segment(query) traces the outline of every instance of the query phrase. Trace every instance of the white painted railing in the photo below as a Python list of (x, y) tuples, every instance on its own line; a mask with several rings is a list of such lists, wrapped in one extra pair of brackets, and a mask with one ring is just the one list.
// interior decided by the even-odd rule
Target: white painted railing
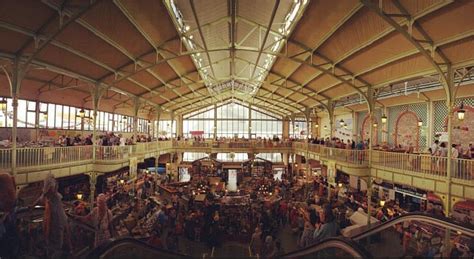
[(474, 180), (474, 160), (470, 159), (453, 159), (452, 162), (452, 177), (458, 179), (472, 181)]
[(364, 165), (367, 166), (368, 164), (368, 150), (355, 150), (349, 149), (331, 148), (322, 146), (318, 148), (320, 148), (320, 152), (321, 156), (334, 160), (344, 162), (360, 165)]
[(96, 148), (96, 160), (102, 160), (106, 161), (115, 160), (128, 159), (129, 155), (135, 153), (134, 150), (137, 150), (136, 149), (135, 145), (131, 145), (127, 146), (101, 146)]
[(285, 142), (267, 141), (267, 142), (251, 140), (249, 141), (201, 141), (183, 140), (181, 141), (173, 141), (173, 147), (176, 148), (238, 148), (282, 148), (292, 148), (292, 142)]
[(11, 168), (11, 162), (12, 150), (10, 149), (0, 149), (0, 169), (4, 169)]
[(447, 157), (440, 157), (432, 156), (424, 154), (413, 154), (393, 152), (379, 151), (373, 151), (372, 160), (373, 165), (383, 166), (389, 168), (397, 169), (408, 172), (408, 171), (420, 173), (437, 176), (446, 177)]
[[(272, 151), (279, 152), (275, 147), (291, 148), (315, 153), (324, 158), (364, 166), (368, 166), (368, 150), (357, 150), (333, 148), (301, 142), (274, 142), (248, 141), (221, 142), (209, 141), (200, 142), (190, 141), (159, 141), (153, 142), (139, 143), (127, 146), (100, 146), (95, 149), (96, 160), (110, 161), (127, 159), (132, 156), (177, 148), (205, 147), (220, 148), (268, 148)], [(423, 154), (411, 154), (382, 151), (372, 151), (372, 165), (387, 168), (442, 177), (446, 177), (447, 157), (435, 157)], [(40, 166), (56, 165), (66, 163), (89, 161), (93, 160), (93, 146), (76, 146), (72, 147), (17, 148), (17, 168), (24, 168)], [(474, 160), (458, 159), (452, 159), (452, 165), (451, 176), (456, 179), (466, 180), (470, 181), (474, 180)], [(12, 149), (0, 149), (0, 169), (11, 169)]]
[(29, 148), (21, 148), (17, 149), (17, 160), (16, 164), (18, 168), (25, 167), (43, 166), (47, 165), (67, 163), (79, 161), (91, 160), (93, 156), (92, 153), (93, 149), (92, 146), (74, 146), (70, 147), (51, 147)]

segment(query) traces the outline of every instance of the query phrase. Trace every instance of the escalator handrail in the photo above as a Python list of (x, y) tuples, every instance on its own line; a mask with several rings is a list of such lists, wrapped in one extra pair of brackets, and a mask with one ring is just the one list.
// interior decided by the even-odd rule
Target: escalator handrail
[(328, 238), (321, 241), (321, 242), (305, 248), (295, 251), (289, 253), (281, 256), (283, 258), (296, 258), (311, 255), (322, 250), (330, 248), (338, 248), (343, 250), (348, 253), (354, 258), (365, 258), (369, 259), (373, 258), (372, 254), (370, 253), (363, 247), (358, 243), (353, 241), (353, 240), (341, 237), (331, 237), (333, 238)]
[(468, 227), (460, 224), (450, 219), (442, 217), (424, 213), (407, 213), (383, 223), (375, 226), (367, 230), (352, 237), (352, 241), (353, 240), (357, 241), (396, 225), (408, 220), (427, 222), (434, 225), (443, 227), (448, 228), (452, 230), (459, 231), (468, 236), (474, 237), (474, 229)]
[[(372, 255), (365, 250), (361, 245), (349, 239), (338, 237), (326, 239), (319, 243), (300, 250), (291, 252), (280, 257), (285, 258), (292, 258), (310, 255), (328, 248), (338, 248), (343, 250), (355, 258), (366, 258), (371, 259)], [(117, 239), (96, 248), (86, 255), (85, 258), (99, 258), (112, 248), (125, 244), (133, 244), (152, 250), (175, 257), (188, 257), (190, 256), (155, 247), (139, 240), (129, 237), (125, 237), (123, 238)]]
[(111, 239), (110, 242), (105, 243), (95, 248), (87, 254), (84, 258), (99, 258), (105, 253), (112, 248), (119, 246), (123, 244), (132, 244), (136, 245), (165, 254), (176, 257), (187, 257), (186, 255), (167, 250), (166, 249), (158, 248), (135, 238), (129, 237), (124, 237), (116, 239)]

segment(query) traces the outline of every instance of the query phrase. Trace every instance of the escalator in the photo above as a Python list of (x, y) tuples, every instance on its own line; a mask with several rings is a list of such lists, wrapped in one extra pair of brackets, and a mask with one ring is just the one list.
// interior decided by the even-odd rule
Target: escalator
[(422, 213), (408, 213), (400, 216), (384, 223), (376, 226), (365, 231), (352, 237), (351, 239), (357, 241), (361, 240), (375, 234), (394, 226), (398, 224), (402, 224), (407, 221), (413, 221), (424, 222), (431, 225), (441, 228), (449, 229), (453, 231), (460, 232), (474, 239), (474, 229), (466, 225), (463, 225), (452, 220), (445, 218)]
[[(84, 258), (115, 258), (138, 258), (142, 259), (163, 258), (185, 258), (183, 257), (200, 258), (214, 257), (217, 258), (228, 258), (237, 257), (236, 254), (225, 256), (214, 255), (214, 252), (208, 254), (198, 255), (190, 255), (180, 254), (161, 249), (156, 248), (146, 243), (133, 238), (122, 238), (96, 248)], [(361, 246), (349, 239), (339, 238), (329, 238), (318, 244), (296, 251), (283, 255), (277, 256), (283, 258), (330, 258), (334, 257), (349, 258), (372, 258), (370, 254)], [(244, 249), (242, 249), (241, 253), (249, 253)], [(246, 258), (253, 258), (249, 254)]]
[[(354, 236), (350, 239), (340, 237), (327, 239), (315, 245), (278, 256), (285, 258), (326, 258), (341, 257), (366, 258), (416, 256), (426, 256), (429, 251), (433, 255), (441, 254), (447, 239), (454, 250), (460, 250), (460, 257), (465, 249), (473, 249), (474, 231), (471, 227), (462, 225), (447, 219), (420, 213), (411, 213), (403, 215), (392, 220), (368, 229), (361, 233)], [(228, 256), (221, 252), (202, 254), (180, 254), (161, 249), (158, 249), (143, 242), (132, 238), (124, 238), (109, 243), (94, 250), (85, 257), (90, 258), (155, 258), (161, 256), (167, 258), (192, 257), (198, 258), (213, 257), (231, 257), (232, 253)], [(242, 247), (238, 254), (245, 254), (251, 257)], [(432, 250), (424, 252), (424, 247)]]
[(384, 223), (373, 227), (350, 238), (371, 253), (373, 257), (402, 257), (406, 256), (415, 257), (457, 256), (464, 257), (471, 256), (474, 251), (474, 229), (470, 226), (464, 225), (445, 218), (421, 213), (408, 213)]

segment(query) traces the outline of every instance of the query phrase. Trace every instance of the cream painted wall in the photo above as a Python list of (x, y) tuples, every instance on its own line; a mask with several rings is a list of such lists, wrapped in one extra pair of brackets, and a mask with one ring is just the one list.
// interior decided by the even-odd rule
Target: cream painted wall
[[(346, 114), (335, 115), (334, 126), (334, 136), (345, 140), (354, 138), (352, 133), (353, 129), (356, 125), (354, 121), (352, 113), (344, 113)], [(320, 122), (321, 137), (326, 138), (326, 137), (330, 137), (330, 123), (329, 118), (327, 114), (321, 114), (320, 117), (321, 117)], [(348, 125), (348, 129), (347, 130), (343, 128), (340, 127), (339, 123), (341, 119), (345, 121)]]
[[(353, 139), (353, 135), (352, 131), (355, 126), (356, 128), (356, 125), (353, 119), (353, 117), (352, 113), (348, 113), (346, 114), (336, 115), (335, 118), (335, 131), (334, 136), (337, 138), (344, 139), (342, 140), (347, 141), (348, 139), (352, 140)], [(340, 126), (340, 122), (341, 118), (346, 124), (347, 122), (347, 129), (344, 129), (346, 128)]]

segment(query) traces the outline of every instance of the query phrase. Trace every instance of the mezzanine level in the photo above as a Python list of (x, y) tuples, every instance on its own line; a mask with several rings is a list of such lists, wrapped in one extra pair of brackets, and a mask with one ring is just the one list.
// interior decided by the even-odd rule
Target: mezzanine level
[[(26, 184), (42, 180), (45, 174), (50, 172), (59, 177), (84, 173), (92, 171), (103, 173), (109, 172), (129, 165), (132, 158), (142, 161), (147, 158), (154, 157), (169, 153), (184, 152), (223, 153), (227, 152), (268, 153), (276, 153), (295, 154), (319, 161), (326, 166), (333, 166), (337, 169), (349, 174), (361, 177), (371, 176), (388, 181), (412, 186), (442, 194), (448, 193), (449, 187), (453, 196), (464, 199), (474, 199), (474, 160), (458, 159), (451, 159), (451, 176), (448, 182), (447, 165), (449, 160), (445, 157), (435, 157), (419, 154), (410, 154), (382, 151), (372, 151), (372, 160), (369, 166), (369, 150), (339, 149), (299, 142), (268, 142), (252, 141), (228, 142), (204, 141), (200, 142), (186, 141), (158, 141), (126, 146), (88, 146), (21, 148), (17, 148), (16, 179), (18, 184)], [(0, 149), (0, 170), (11, 171), (12, 167), (12, 149)]]

